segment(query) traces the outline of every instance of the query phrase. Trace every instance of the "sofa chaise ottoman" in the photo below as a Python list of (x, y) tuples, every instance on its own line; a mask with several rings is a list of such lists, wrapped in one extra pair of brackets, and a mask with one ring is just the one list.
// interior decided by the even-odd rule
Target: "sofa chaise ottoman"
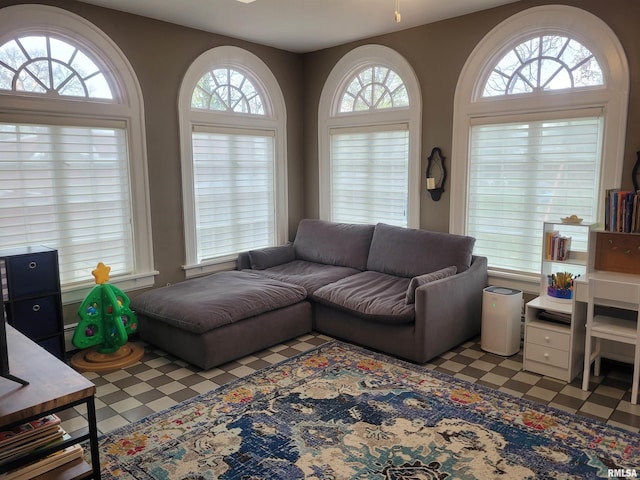
[(140, 338), (148, 343), (156, 346), (203, 369), (208, 369), (312, 331), (311, 305), (306, 301), (306, 290), (302, 287), (286, 283), (249, 272), (228, 271), (186, 281), (142, 293), (131, 300), (131, 306), (138, 318)]

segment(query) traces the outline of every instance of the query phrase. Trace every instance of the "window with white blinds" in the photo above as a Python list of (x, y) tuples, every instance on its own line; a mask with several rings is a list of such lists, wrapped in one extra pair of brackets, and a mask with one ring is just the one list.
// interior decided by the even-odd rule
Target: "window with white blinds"
[(0, 128), (0, 247), (11, 247), (19, 245), (45, 245), (58, 249), (61, 283), (66, 284), (85, 281), (98, 260), (110, 266), (112, 275), (127, 274), (133, 271), (133, 252), (131, 199), (128, 171), (129, 170), (125, 127), (98, 127), (1, 123)]
[[(474, 254), (490, 257), (492, 268), (534, 273), (538, 273), (540, 268), (541, 236), (542, 221), (556, 221), (574, 213), (588, 222), (597, 220), (597, 211), (601, 162), (602, 117), (599, 112), (591, 111), (585, 116), (562, 118), (533, 119), (526, 121), (472, 125), (470, 136), (467, 232), (476, 239)], [(572, 245), (573, 249), (584, 250), (586, 246)]]
[(334, 222), (375, 224), (380, 222), (403, 227), (418, 228), (420, 223), (421, 113), (421, 96), (418, 80), (410, 64), (395, 50), (379, 45), (362, 45), (350, 51), (339, 60), (328, 77), (322, 90), (318, 111), (319, 184), (319, 217)]
[(186, 263), (183, 268), (187, 277), (234, 268), (238, 253), (283, 244), (288, 240), (288, 211), (286, 145), (286, 110), (283, 96), (276, 79), (266, 65), (255, 55), (238, 47), (222, 46), (206, 51), (192, 63), (185, 75), (179, 95), (179, 110), (181, 129), (182, 168)]
[[(525, 9), (504, 20), (479, 41), (462, 68), (455, 94), (451, 161), (450, 232), (477, 237), (473, 253), (488, 257), (489, 283), (514, 287), (530, 292), (539, 292), (540, 266), (543, 221), (559, 222), (565, 216), (576, 215), (593, 224), (601, 224), (604, 212), (604, 193), (608, 188), (620, 188), (623, 171), (629, 85), (629, 67), (624, 49), (615, 34), (605, 22), (581, 8), (563, 5), (543, 5)], [(586, 247), (573, 235), (571, 249), (584, 251)]]
[(63, 303), (80, 302), (94, 283), (91, 273), (99, 261), (110, 266), (111, 282), (126, 291), (153, 286), (155, 276), (148, 190), (144, 113), (140, 86), (132, 66), (124, 54), (105, 33), (85, 19), (64, 9), (43, 5), (13, 5), (0, 10), (0, 25), (3, 35), (0, 45), (0, 237), (0, 249), (42, 244), (58, 250)]
[(385, 128), (343, 129), (333, 129), (330, 134), (331, 154), (331, 219), (338, 222), (374, 224), (380, 222), (400, 226), (407, 226), (408, 177), (409, 161), (409, 133), (406, 125), (393, 125)]
[(275, 245), (274, 178), (274, 135), (269, 132), (246, 132), (240, 133), (207, 131), (196, 128), (192, 135), (193, 149), (193, 163), (197, 253), (197, 262), (229, 256), (238, 252)]

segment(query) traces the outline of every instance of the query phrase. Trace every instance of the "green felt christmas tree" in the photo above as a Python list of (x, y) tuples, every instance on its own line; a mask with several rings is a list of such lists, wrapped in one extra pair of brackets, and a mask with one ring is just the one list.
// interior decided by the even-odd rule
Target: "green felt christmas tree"
[(137, 319), (134, 312), (129, 307), (129, 298), (120, 289), (108, 283), (110, 268), (100, 262), (97, 267), (92, 273), (96, 280), (96, 284), (83, 301), (78, 312), (81, 320), (76, 327), (72, 340), (73, 345), (80, 349), (84, 349), (96, 346), (99, 353), (111, 353), (115, 352), (128, 341), (128, 336), (137, 330)]

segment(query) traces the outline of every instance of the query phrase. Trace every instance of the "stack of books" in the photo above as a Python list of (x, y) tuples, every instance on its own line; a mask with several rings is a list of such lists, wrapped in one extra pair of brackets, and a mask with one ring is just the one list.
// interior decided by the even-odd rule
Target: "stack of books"
[(545, 259), (553, 261), (564, 261), (569, 258), (571, 243), (571, 237), (563, 236), (557, 231), (548, 231), (545, 235)]
[(60, 419), (55, 415), (50, 415), (18, 426), (10, 430), (0, 431), (0, 473), (0, 480), (25, 480), (33, 478), (83, 456), (83, 448), (79, 445), (74, 445), (58, 451), (50, 455), (10, 471), (6, 471), (6, 465), (10, 462), (35, 452), (40, 449), (54, 445), (70, 438), (60, 425)]
[(610, 189), (605, 191), (605, 230), (610, 232), (633, 233), (640, 233), (640, 209), (638, 205), (640, 201), (640, 196), (638, 192), (615, 189)]

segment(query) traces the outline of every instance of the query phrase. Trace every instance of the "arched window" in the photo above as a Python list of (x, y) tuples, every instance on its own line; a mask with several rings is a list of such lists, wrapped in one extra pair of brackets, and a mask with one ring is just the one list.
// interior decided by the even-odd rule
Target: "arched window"
[(409, 107), (409, 99), (405, 84), (396, 72), (385, 66), (377, 65), (364, 67), (355, 73), (343, 90), (338, 113), (373, 112), (384, 109)]
[(587, 87), (600, 87), (604, 85), (603, 73), (600, 65), (594, 54), (587, 48), (574, 39), (564, 35), (552, 34), (540, 35), (536, 34), (511, 49), (497, 61), (484, 85), (482, 96), (488, 97), (520, 94)]
[(0, 45), (0, 90), (16, 93), (30, 93), (53, 96), (79, 97), (89, 99), (114, 99), (112, 89), (105, 75), (98, 65), (78, 46), (48, 33), (42, 34), (23, 34)]
[(452, 177), (451, 228), (454, 233), (463, 233), (476, 237), (475, 253), (488, 256), (491, 276), (516, 275), (526, 282), (539, 281), (542, 221), (558, 221), (563, 217), (574, 214), (589, 222), (603, 221), (605, 189), (620, 186), (624, 143), (628, 89), (628, 67), (622, 47), (612, 31), (600, 19), (578, 8), (554, 5), (537, 7), (521, 12), (500, 24), (483, 39), (468, 59), (459, 79), (455, 97)]
[(218, 47), (205, 53), (194, 62), (187, 73), (180, 92), (180, 101), (183, 183), (185, 218), (185, 235), (187, 250), (187, 276), (194, 275), (229, 267), (239, 252), (276, 245), (286, 241), (287, 227), (286, 203), (285, 114), (283, 97), (275, 78), (263, 62), (248, 52), (235, 47)]
[(235, 68), (227, 67), (223, 68), (216, 68), (205, 74), (197, 83), (192, 96), (191, 108), (195, 110), (209, 110), (213, 111), (243, 113), (253, 115), (265, 115), (262, 95), (251, 80), (246, 74)]
[(91, 272), (100, 261), (111, 267), (111, 281), (126, 289), (153, 285), (153, 261), (151, 240), (142, 103), (139, 85), (130, 65), (122, 53), (107, 36), (87, 21), (61, 9), (39, 5), (18, 5), (0, 10), (0, 78), (0, 248), (41, 244), (58, 249), (60, 274), (65, 301), (80, 300), (93, 280)]
[(343, 57), (334, 68), (326, 82), (321, 96), (319, 112), (320, 217), (328, 220), (351, 223), (386, 223), (401, 226), (417, 227), (419, 223), (420, 160), (419, 156), (421, 100), (417, 78), (405, 59), (392, 50), (378, 45), (370, 45), (358, 48)]

